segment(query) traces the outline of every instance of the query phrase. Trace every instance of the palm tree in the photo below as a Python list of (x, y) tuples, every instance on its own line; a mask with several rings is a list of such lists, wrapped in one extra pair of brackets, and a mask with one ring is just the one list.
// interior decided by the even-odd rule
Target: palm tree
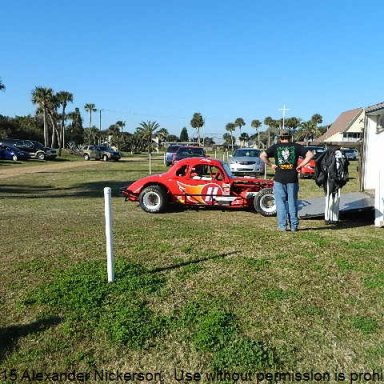
[(229, 133), (225, 133), (224, 132), (223, 137), (225, 143), (224, 144), (226, 148), (230, 148), (228, 147), (231, 146), (232, 142), (232, 135)]
[(321, 124), (323, 121), (323, 119), (321, 115), (319, 114), (315, 114), (311, 117), (311, 121), (314, 123), (315, 127), (315, 133), (316, 137), (320, 134), (319, 131), (318, 124)]
[(141, 136), (142, 139), (147, 142), (148, 153), (149, 159), (149, 172), (151, 175), (151, 163), (152, 143), (152, 139), (154, 134), (160, 129), (160, 125), (155, 121), (150, 121), (144, 122), (143, 120), (136, 129), (136, 133)]
[(301, 118), (291, 117), (285, 120), (285, 125), (292, 134), (294, 135), (297, 129), (301, 122)]
[(52, 97), (49, 104), (48, 103), (47, 113), (52, 126), (52, 132), (51, 145), (52, 147), (56, 147), (56, 139), (57, 137), (60, 144), (61, 140), (61, 135), (59, 131), (58, 126), (59, 115), (57, 111), (60, 105), (56, 94), (54, 92), (52, 96)]
[(235, 127), (239, 127), (239, 136), (241, 136), (241, 130), (242, 126), (246, 125), (245, 121), (240, 117), (241, 118), (237, 118), (234, 123), (235, 125)]
[(313, 139), (313, 138), (316, 134), (317, 128), (315, 122), (311, 120), (307, 121), (305, 121), (300, 124), (300, 127), (297, 133), (301, 137), (305, 140), (307, 145), (308, 145), (309, 141)]
[(92, 126), (92, 112), (96, 112), (97, 110), (95, 106), (95, 104), (91, 103), (86, 103), (84, 107), (85, 111), (89, 113), (89, 128), (93, 127)]
[(158, 148), (160, 146), (161, 142), (166, 141), (169, 135), (169, 133), (167, 129), (166, 128), (162, 128), (157, 131), (158, 144)]
[(259, 128), (260, 128), (262, 124), (259, 120), (255, 119), (256, 120), (252, 120), (251, 125), (251, 127), (255, 128), (257, 137), (257, 143), (258, 149), (260, 146), (260, 141)]
[(312, 121), (317, 125), (322, 123), (323, 121), (323, 119), (321, 115), (319, 114), (315, 114), (311, 117), (311, 121)]
[(275, 120), (268, 116), (264, 120), (264, 124), (268, 126), (268, 141), (267, 146), (270, 146), (271, 142), (271, 134), (276, 134), (277, 129), (279, 126), (279, 122), (276, 120)]
[(196, 129), (197, 130), (197, 134), (198, 144), (200, 147), (200, 130), (204, 125), (204, 120), (201, 114), (199, 113), (194, 113), (194, 114), (190, 122), (192, 128)]
[(119, 127), (120, 131), (123, 132), (125, 125), (126, 127), (126, 122), (124, 121), (118, 121), (114, 124), (118, 127)]
[(225, 128), (229, 133), (231, 137), (231, 143), (232, 153), (234, 149), (233, 132), (235, 131), (236, 125), (233, 123), (228, 123)]
[(39, 109), (43, 113), (44, 133), (44, 142), (45, 146), (49, 146), (48, 137), (48, 126), (47, 121), (48, 111), (52, 104), (54, 96), (54, 91), (50, 88), (40, 87), (36, 87), (32, 92), (32, 103), (38, 105)]
[(4, 84), (2, 82), (0, 78), (0, 90), (4, 91), (6, 88)]
[(61, 140), (59, 140), (59, 148), (65, 148), (65, 128), (66, 112), (66, 108), (69, 102), (73, 103), (73, 94), (69, 92), (65, 91), (61, 91), (56, 94), (56, 96), (58, 103), (62, 106), (61, 123)]

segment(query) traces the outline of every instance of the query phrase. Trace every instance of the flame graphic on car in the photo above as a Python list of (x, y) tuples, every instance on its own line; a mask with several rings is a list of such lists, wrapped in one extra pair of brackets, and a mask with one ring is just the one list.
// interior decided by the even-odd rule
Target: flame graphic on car
[(218, 195), (222, 195), (222, 189), (219, 185), (211, 183), (203, 185), (190, 185), (179, 182), (177, 182), (180, 191), (183, 195), (177, 196), (177, 200), (181, 203), (185, 204), (187, 201), (194, 204), (208, 204), (212, 202), (212, 196)]

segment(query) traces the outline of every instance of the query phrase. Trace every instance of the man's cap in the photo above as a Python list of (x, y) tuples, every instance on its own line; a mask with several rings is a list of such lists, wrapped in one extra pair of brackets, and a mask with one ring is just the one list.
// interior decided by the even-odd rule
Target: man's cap
[(292, 137), (292, 135), (289, 131), (283, 130), (285, 131), (281, 131), (279, 135), (279, 138), (288, 138)]

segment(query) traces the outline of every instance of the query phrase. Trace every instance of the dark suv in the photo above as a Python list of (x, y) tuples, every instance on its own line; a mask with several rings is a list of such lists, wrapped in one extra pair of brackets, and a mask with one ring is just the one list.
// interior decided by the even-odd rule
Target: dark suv
[(42, 160), (49, 159), (54, 159), (58, 156), (57, 150), (52, 148), (46, 147), (38, 141), (31, 140), (15, 139), (10, 139), (0, 139), (0, 144), (18, 148), (28, 154), (29, 158)]
[(164, 157), (164, 163), (166, 166), (170, 166), (172, 163), (173, 156), (180, 147), (182, 145), (169, 145), (169, 146), (166, 151)]
[(205, 152), (203, 148), (199, 147), (187, 146), (182, 146), (178, 148), (178, 149), (174, 154), (172, 160), (172, 164), (174, 164), (178, 161), (185, 158), (194, 157), (207, 157)]

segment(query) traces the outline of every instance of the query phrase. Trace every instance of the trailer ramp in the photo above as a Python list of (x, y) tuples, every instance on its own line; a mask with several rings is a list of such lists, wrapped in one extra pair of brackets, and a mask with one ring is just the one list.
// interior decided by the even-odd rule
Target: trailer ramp
[[(374, 197), (366, 193), (362, 192), (352, 192), (350, 193), (341, 194), (340, 199), (340, 213), (351, 212), (355, 211), (372, 210), (374, 207)], [(299, 200), (299, 217), (303, 219), (308, 218), (324, 217), (325, 207), (325, 196), (315, 198)]]

